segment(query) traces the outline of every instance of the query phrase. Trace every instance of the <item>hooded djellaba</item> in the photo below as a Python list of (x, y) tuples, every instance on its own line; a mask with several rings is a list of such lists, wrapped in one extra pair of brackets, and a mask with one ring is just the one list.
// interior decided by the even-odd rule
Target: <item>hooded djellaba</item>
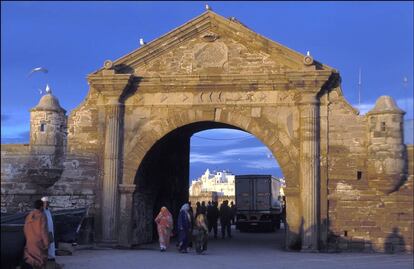
[(173, 219), (171, 214), (167, 208), (166, 207), (162, 207), (159, 213), (155, 219), (155, 221), (157, 225), (157, 230), (159, 237), (160, 250), (163, 252), (164, 251), (168, 248), (170, 241), (171, 234), (173, 229)]
[(178, 229), (178, 245), (179, 251), (183, 253), (188, 253), (189, 236), (191, 229), (191, 217), (189, 211), (190, 209), (189, 204), (186, 203), (181, 207), (178, 218), (177, 231)]

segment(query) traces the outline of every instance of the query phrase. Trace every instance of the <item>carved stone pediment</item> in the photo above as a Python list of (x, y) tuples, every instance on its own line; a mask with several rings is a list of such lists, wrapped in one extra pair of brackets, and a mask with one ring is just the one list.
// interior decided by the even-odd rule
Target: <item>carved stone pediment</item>
[[(240, 23), (225, 18), (210, 11), (208, 11), (161, 37), (145, 45), (113, 62), (113, 68), (119, 73), (132, 73), (140, 78), (169, 75), (187, 75), (227, 73), (232, 74), (271, 74), (308, 69), (312, 69), (308, 64), (315, 65), (304, 61), (305, 55), (301, 54), (259, 35)], [(317, 70), (332, 70), (332, 68), (321, 64)], [(94, 74), (104, 71), (103, 67)]]

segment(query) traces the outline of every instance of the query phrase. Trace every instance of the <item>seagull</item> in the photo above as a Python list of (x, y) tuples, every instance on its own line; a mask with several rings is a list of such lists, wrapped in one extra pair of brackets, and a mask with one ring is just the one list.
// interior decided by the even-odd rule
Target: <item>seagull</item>
[(40, 95), (42, 95), (43, 91), (40, 89), (38, 89)]
[(49, 85), (47, 83), (45, 91), (48, 95), (49, 94), (51, 93), (51, 89)]
[(207, 4), (206, 3), (205, 8), (206, 10), (210, 10), (211, 11), (212, 10), (210, 6)]
[(307, 51), (307, 56), (311, 56), (310, 53), (310, 51)]
[(140, 45), (142, 46), (146, 44), (147, 43), (145, 43), (143, 38), (140, 38), (139, 41)]
[(403, 83), (404, 85), (408, 84), (408, 79), (405, 75), (403, 78)]
[(28, 76), (30, 77), (32, 74), (37, 72), (48, 73), (48, 70), (46, 68), (40, 67), (38, 67), (33, 69), (29, 72)]

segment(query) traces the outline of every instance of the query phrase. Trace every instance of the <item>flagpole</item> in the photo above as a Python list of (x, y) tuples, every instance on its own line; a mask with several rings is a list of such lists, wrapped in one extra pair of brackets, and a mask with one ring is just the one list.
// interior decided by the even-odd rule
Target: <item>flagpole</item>
[(359, 69), (358, 85), (358, 106), (360, 110), (361, 108), (361, 95), (362, 79), (362, 75), (361, 66)]

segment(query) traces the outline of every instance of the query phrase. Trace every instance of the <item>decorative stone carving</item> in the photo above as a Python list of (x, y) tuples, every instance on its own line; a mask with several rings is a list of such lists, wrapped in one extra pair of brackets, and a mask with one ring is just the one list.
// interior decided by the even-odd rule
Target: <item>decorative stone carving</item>
[(103, 67), (107, 70), (112, 69), (113, 67), (113, 62), (110, 60), (106, 60), (104, 63)]
[(312, 57), (310, 56), (305, 56), (303, 61), (306, 66), (308, 66), (312, 65), (314, 61)]
[(202, 38), (203, 40), (209, 42), (213, 42), (219, 38), (219, 36), (217, 34), (210, 32), (207, 33), (202, 36)]
[(194, 55), (195, 67), (222, 67), (227, 62), (228, 58), (228, 48), (224, 43), (220, 42), (215, 42), (213, 43), (209, 43), (201, 44), (196, 49)]

